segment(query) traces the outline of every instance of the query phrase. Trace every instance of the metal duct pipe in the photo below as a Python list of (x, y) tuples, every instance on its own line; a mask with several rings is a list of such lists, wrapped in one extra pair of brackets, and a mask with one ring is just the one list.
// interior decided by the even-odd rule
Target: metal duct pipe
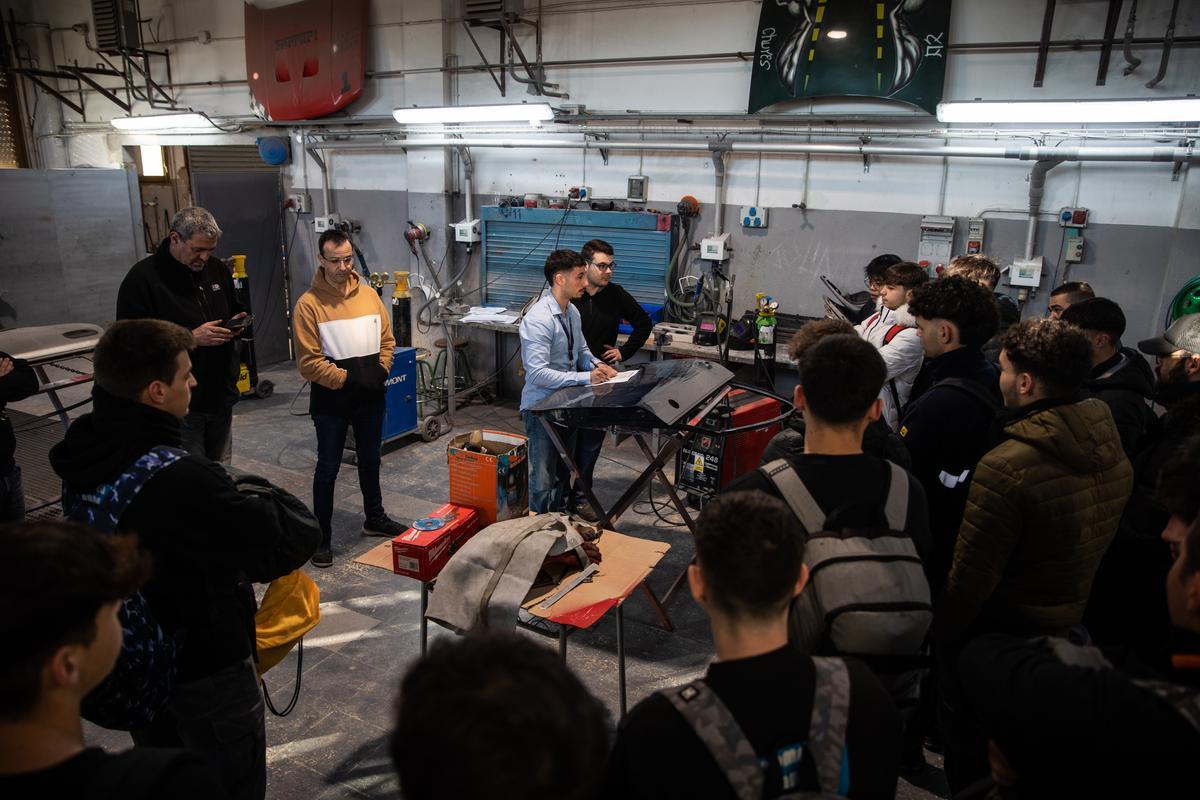
[[(850, 156), (894, 156), (944, 158), (987, 158), (1038, 161), (1193, 162), (1200, 160), (1200, 155), (1193, 146), (1139, 147), (1046, 147), (1042, 146), (1000, 147), (945, 146), (929, 147), (894, 145), (748, 142), (731, 142), (723, 146), (734, 152)], [(712, 144), (704, 141), (688, 142), (671, 141), (619, 142), (608, 140), (524, 139), (430, 138), (426, 139), (388, 139), (377, 142), (324, 142), (311, 144), (309, 148), (342, 151), (387, 149), (394, 147), (405, 149), (420, 149), (470, 146), (480, 148), (605, 150), (631, 152), (712, 152)]]
[(322, 146), (326, 143), (309, 142), (307, 133), (303, 136), (305, 149), (321, 170), (322, 178), (323, 213), (327, 215), (333, 213), (331, 195), (329, 171), (324, 161), (314, 150), (332, 149)]
[(714, 237), (718, 237), (722, 234), (723, 220), (723, 210), (725, 194), (726, 176), (726, 153), (730, 151), (727, 144), (713, 146), (712, 156), (713, 164), (716, 174), (716, 178), (714, 210)]
[(463, 163), (464, 174), (465, 220), (469, 222), (474, 219), (473, 210), (473, 188), (474, 166), (470, 152), (468, 148), (463, 147), (458, 149)]
[(1024, 257), (1027, 261), (1033, 257), (1039, 212), (1044, 194), (1045, 179), (1049, 170), (1060, 164), (1062, 160), (1046, 159), (1037, 161), (1030, 173), (1029, 204), (1029, 214)]

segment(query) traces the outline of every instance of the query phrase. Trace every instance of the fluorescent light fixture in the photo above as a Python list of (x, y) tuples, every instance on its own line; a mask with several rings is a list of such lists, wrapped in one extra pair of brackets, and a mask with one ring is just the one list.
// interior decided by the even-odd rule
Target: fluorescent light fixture
[(1200, 97), (1182, 99), (1097, 101), (944, 102), (937, 105), (937, 119), (945, 123), (1136, 123), (1163, 122), (1200, 122)]
[(112, 118), (109, 123), (118, 130), (129, 131), (166, 131), (170, 132), (179, 131), (213, 131), (216, 127), (210, 119), (202, 113), (189, 112), (156, 115)]
[(486, 122), (527, 122), (534, 123), (553, 120), (553, 110), (548, 103), (523, 103), (519, 104), (397, 108), (392, 112), (397, 123), (411, 125), (451, 123)]
[(831, 39), (839, 40), (847, 38), (847, 31), (843, 30), (831, 30), (826, 33), (826, 38)]

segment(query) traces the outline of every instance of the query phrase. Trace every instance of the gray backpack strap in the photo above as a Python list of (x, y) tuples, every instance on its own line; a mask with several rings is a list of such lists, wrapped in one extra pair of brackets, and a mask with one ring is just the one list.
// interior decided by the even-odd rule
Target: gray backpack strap
[(850, 683), (849, 674), (844, 661), (840, 658), (812, 657), (816, 673), (813, 705), (808, 738), (808, 750), (812, 754), (821, 790), (828, 793), (845, 794), (845, 787), (841, 786), (850, 701)]
[(786, 460), (780, 459), (760, 467), (760, 471), (774, 484), (807, 533), (814, 533), (822, 530), (827, 516), (812, 496), (800, 477)]
[(726, 706), (701, 679), (683, 687), (665, 690), (660, 692), (685, 719), (713, 757), (739, 800), (760, 800), (763, 794), (764, 776), (758, 758), (740, 727)]
[(907, 519), (909, 488), (909, 480), (907, 471), (891, 461), (887, 462), (891, 469), (891, 478), (888, 493), (885, 504), (885, 514), (889, 529), (896, 531), (904, 531)]

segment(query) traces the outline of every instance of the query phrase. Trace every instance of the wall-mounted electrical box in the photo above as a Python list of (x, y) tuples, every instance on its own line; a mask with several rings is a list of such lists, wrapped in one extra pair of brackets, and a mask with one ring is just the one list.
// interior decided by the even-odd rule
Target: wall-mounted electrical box
[(768, 227), (768, 212), (767, 208), (760, 206), (742, 206), (739, 215), (743, 227), (752, 228), (764, 228)]
[(339, 214), (329, 214), (314, 216), (313, 223), (314, 231), (318, 234), (324, 233), (328, 230), (334, 230), (338, 228), (341, 220)]
[(982, 253), (984, 248), (985, 220), (981, 218), (970, 218), (968, 221), (968, 229), (966, 247), (966, 254), (977, 254)]
[(311, 213), (311, 198), (309, 194), (305, 192), (298, 192), (287, 195), (287, 204), (296, 214)]
[(627, 184), (626, 201), (633, 202), (645, 203), (648, 199), (648, 180), (647, 176), (641, 175), (632, 175), (627, 180)]
[(729, 233), (724, 233), (718, 236), (704, 237), (701, 242), (700, 258), (704, 260), (717, 261), (725, 261), (730, 257), (729, 238)]
[(1009, 270), (1009, 282), (1011, 286), (1035, 288), (1040, 285), (1041, 275), (1043, 264), (1043, 258), (1039, 256), (1031, 259), (1015, 259)]
[(1082, 261), (1084, 249), (1084, 240), (1081, 229), (1076, 227), (1067, 227), (1065, 231), (1063, 261), (1070, 263), (1077, 263)]
[(1084, 208), (1071, 208), (1067, 207), (1061, 209), (1059, 213), (1059, 223), (1060, 227), (1067, 227), (1082, 228), (1087, 226), (1089, 215), (1088, 209)]
[(581, 201), (590, 201), (592, 198), (592, 189), (588, 186), (580, 186), (576, 187), (570, 187), (568, 191), (568, 198), (572, 200)]
[(917, 262), (927, 268), (932, 277), (937, 277), (945, 266), (950, 262), (953, 244), (955, 220), (952, 216), (924, 216), (921, 221), (921, 236), (918, 248)]
[(475, 219), (451, 224), (454, 231), (454, 241), (460, 243), (476, 243), (480, 241), (480, 219)]

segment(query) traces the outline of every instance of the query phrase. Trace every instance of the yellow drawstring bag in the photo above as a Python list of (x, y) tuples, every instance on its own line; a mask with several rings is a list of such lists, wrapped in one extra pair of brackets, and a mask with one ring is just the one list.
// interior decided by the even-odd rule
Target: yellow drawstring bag
[(300, 569), (271, 581), (255, 616), (256, 638), (259, 677), (282, 660), (305, 634), (318, 624), (320, 617), (320, 592), (314, 581)]

